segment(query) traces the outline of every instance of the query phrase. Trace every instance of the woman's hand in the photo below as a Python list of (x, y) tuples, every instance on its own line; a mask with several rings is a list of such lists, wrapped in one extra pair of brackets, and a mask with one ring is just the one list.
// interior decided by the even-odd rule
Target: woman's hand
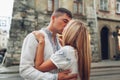
[(33, 31), (32, 33), (34, 34), (36, 38), (40, 45), (41, 44), (45, 44), (44, 35), (38, 31)]

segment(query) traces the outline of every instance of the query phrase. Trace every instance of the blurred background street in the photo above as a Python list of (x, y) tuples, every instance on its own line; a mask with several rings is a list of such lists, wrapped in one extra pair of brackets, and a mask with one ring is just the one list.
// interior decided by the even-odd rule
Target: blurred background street
[(21, 49), (23, 41), (26, 35), (35, 30), (39, 30), (44, 27), (48, 26), (50, 18), (51, 15), (54, 10), (60, 7), (63, 7), (71, 11), (73, 15), (73, 18), (82, 21), (86, 24), (89, 31), (90, 38), (91, 42), (91, 54), (92, 58), (91, 73), (91, 80), (120, 80), (120, 29), (120, 0), (8, 0), (1, 0), (0, 3), (0, 54), (0, 80), (22, 80), (24, 79), (20, 77), (18, 69), (19, 69), (19, 65), (21, 53)]
[[(90, 76), (91, 79), (89, 80), (120, 80), (120, 76), (119, 78), (120, 74), (120, 61), (104, 61), (102, 62), (92, 63), (91, 70), (91, 78)], [(0, 69), (0, 80), (25, 80), (21, 77), (20, 77), (18, 69), (19, 69), (19, 66), (18, 65), (14, 65), (14, 66), (7, 67), (1, 66)]]

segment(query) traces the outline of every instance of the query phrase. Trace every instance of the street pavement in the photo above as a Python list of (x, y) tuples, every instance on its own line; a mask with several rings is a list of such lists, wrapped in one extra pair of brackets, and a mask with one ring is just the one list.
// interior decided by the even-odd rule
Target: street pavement
[(91, 71), (91, 75), (90, 80), (120, 80), (120, 61), (101, 61), (103, 62), (93, 63), (92, 62), (92, 66), (90, 67), (92, 67)]
[(94, 68), (103, 68), (116, 67), (120, 67), (120, 60), (116, 61), (112, 60), (102, 60), (104, 61), (96, 62), (92, 63), (91, 66), (92, 70)]
[(18, 73), (19, 71), (19, 65), (14, 66), (7, 67), (3, 66), (0, 66), (0, 74), (4, 74), (7, 73), (5, 74), (10, 73)]
[[(119, 75), (120, 77), (120, 61), (113, 61), (107, 60), (109, 61), (104, 61), (93, 63), (91, 65), (91, 79), (89, 80), (120, 80)], [(0, 68), (0, 80), (22, 80), (24, 79), (20, 77), (19, 72), (19, 65), (9, 66), (11, 67), (6, 67), (1, 65)]]
[(108, 75), (98, 76), (90, 77), (90, 80), (120, 80), (120, 74), (116, 75)]

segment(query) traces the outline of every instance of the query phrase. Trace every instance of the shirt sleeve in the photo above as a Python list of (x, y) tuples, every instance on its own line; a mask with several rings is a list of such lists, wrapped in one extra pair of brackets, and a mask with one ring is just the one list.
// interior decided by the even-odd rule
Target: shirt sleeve
[(64, 69), (62, 70), (67, 69), (68, 69), (71, 64), (71, 57), (70, 59), (67, 55), (67, 53), (70, 53), (65, 49), (67, 48), (61, 48), (61, 49), (51, 56), (50, 59), (56, 66), (58, 69)]
[(53, 74), (48, 72), (44, 72), (44, 73), (34, 68), (34, 61), (36, 50), (37, 44), (38, 44), (36, 40), (35, 39), (34, 35), (31, 33), (24, 39), (24, 40), (22, 48), (21, 56), (19, 70), (20, 74), (24, 79), (31, 80), (57, 80), (58, 76), (58, 74)]

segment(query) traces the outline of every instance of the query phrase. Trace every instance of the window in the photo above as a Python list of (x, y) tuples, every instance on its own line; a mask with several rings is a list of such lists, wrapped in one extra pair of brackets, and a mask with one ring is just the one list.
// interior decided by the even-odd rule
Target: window
[(116, 12), (119, 13), (120, 13), (120, 0), (117, 0), (116, 5)]
[(48, 11), (53, 11), (59, 7), (59, 0), (48, 0)]
[(53, 11), (53, 0), (48, 0), (48, 11)]
[(0, 20), (0, 27), (6, 27), (6, 23), (7, 24), (6, 20)]
[(108, 0), (100, 0), (100, 10), (108, 11)]
[(73, 13), (76, 14), (82, 14), (83, 12), (83, 0), (74, 0), (73, 9)]
[(59, 0), (54, 0), (54, 10), (58, 9), (59, 7)]

